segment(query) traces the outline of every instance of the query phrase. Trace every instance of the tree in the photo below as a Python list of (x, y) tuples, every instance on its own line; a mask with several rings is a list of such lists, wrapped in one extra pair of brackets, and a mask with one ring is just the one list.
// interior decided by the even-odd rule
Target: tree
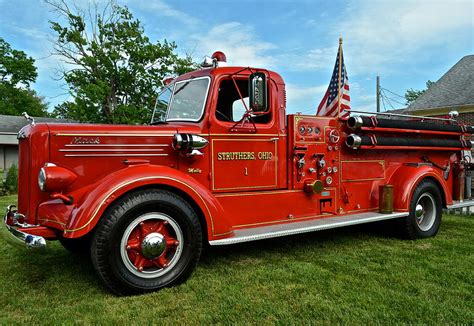
[(420, 96), (436, 82), (429, 80), (426, 83), (426, 89), (424, 90), (420, 90), (408, 89), (405, 94), (404, 96), (406, 100), (406, 105), (410, 105), (413, 102)]
[(18, 169), (16, 165), (12, 165), (7, 171), (5, 180), (2, 180), (3, 182), (2, 192), (5, 194), (14, 194), (18, 192)]
[(12, 49), (10, 44), (6, 42), (2, 37), (0, 40), (0, 114), (15, 115), (19, 115), (25, 111), (30, 115), (35, 116), (47, 116), (47, 106), (44, 102), (43, 98), (39, 97), (35, 91), (30, 88), (30, 83), (35, 82), (37, 75), (37, 71), (34, 65), (34, 59), (28, 56), (22, 51)]
[(134, 19), (128, 8), (119, 6), (113, 2), (108, 2), (100, 12), (97, 7), (82, 10), (72, 5), (74, 9), (64, 1), (48, 0), (48, 2), (66, 23), (50, 21), (51, 27), (57, 34), (55, 45), (55, 52), (69, 68), (62, 71), (62, 76), (67, 84), (73, 99), (55, 107), (55, 116), (89, 122), (114, 123), (125, 123), (132, 124), (149, 122), (156, 97), (157, 88), (161, 87), (161, 81), (168, 75), (186, 72), (195, 69), (191, 57), (181, 58), (175, 53), (176, 45), (167, 41), (152, 43), (144, 33), (144, 29), (138, 19)]

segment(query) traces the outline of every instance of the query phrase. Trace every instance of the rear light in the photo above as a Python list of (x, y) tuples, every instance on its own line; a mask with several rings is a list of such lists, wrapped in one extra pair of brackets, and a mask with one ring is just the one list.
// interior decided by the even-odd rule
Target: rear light
[(43, 191), (53, 192), (57, 191), (61, 191), (66, 188), (76, 180), (77, 176), (76, 174), (69, 170), (55, 165), (56, 164), (48, 163), (40, 169), (38, 176), (38, 182), (39, 188)]

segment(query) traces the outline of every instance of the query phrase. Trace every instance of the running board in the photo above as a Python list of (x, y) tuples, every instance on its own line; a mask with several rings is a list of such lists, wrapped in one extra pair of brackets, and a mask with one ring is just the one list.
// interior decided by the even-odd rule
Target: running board
[(466, 199), (468, 200), (458, 201), (453, 201), (453, 204), (447, 206), (447, 209), (456, 209), (466, 207), (474, 206), (474, 199)]
[(221, 245), (226, 245), (278, 237), (335, 228), (360, 224), (373, 222), (409, 216), (409, 212), (400, 212), (389, 214), (382, 214), (374, 212), (366, 212), (368, 213), (363, 213), (340, 216), (321, 218), (313, 220), (308, 220), (260, 227), (241, 229), (235, 230), (233, 237), (210, 241), (209, 243), (214, 246)]

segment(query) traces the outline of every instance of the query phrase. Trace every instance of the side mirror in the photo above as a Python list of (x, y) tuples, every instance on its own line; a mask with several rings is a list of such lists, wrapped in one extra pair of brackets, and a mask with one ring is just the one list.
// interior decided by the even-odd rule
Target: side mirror
[(267, 82), (266, 75), (261, 72), (257, 72), (251, 74), (249, 78), (249, 105), (252, 111), (257, 112), (263, 112), (267, 111), (268, 107), (267, 94)]

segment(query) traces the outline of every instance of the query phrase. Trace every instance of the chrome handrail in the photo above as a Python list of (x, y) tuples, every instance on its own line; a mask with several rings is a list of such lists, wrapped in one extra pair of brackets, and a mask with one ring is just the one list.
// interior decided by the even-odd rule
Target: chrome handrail
[(424, 120), (435, 120), (440, 121), (457, 122), (455, 119), (449, 118), (427, 117), (425, 116), (419, 116), (403, 114), (394, 113), (380, 112), (369, 112), (365, 111), (349, 110), (345, 110), (347, 109), (343, 110), (343, 111), (351, 113), (355, 113), (371, 115), (393, 116), (399, 117), (414, 118)]

